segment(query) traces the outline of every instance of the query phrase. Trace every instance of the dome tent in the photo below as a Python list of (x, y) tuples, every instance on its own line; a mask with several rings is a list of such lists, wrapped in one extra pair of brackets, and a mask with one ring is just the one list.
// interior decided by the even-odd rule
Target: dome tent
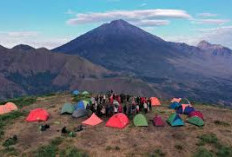
[(162, 127), (166, 125), (165, 124), (161, 117), (159, 116), (155, 116), (153, 119), (153, 125), (158, 127)]
[(181, 118), (178, 114), (174, 113), (170, 115), (167, 121), (170, 125), (174, 127), (175, 126), (183, 126), (184, 124), (183, 120)]
[(187, 120), (188, 123), (195, 125), (201, 127), (199, 126), (204, 126), (204, 121), (199, 117), (193, 116), (195, 117), (192, 117), (188, 119)]
[(72, 114), (73, 113), (75, 109), (73, 105), (69, 103), (65, 103), (63, 107), (62, 106), (61, 114)]
[(44, 109), (40, 108), (36, 108), (36, 109), (30, 111), (30, 112), (27, 118), (26, 117), (26, 121), (30, 122), (41, 121), (48, 121), (46, 120), (50, 117), (49, 116), (48, 112)]
[(86, 120), (82, 122), (82, 124), (87, 125), (89, 125), (94, 126), (99, 124), (103, 122), (95, 113), (93, 113), (90, 118), (89, 118)]
[(161, 104), (158, 98), (156, 97), (151, 97), (150, 99), (152, 107), (153, 106), (160, 106)]
[(12, 102), (8, 102), (4, 105), (0, 105), (0, 115), (12, 112), (13, 111), (14, 111), (18, 110), (17, 106), (13, 103)]
[(106, 126), (106, 127), (110, 127), (122, 129), (126, 127), (129, 123), (129, 119), (128, 118), (125, 114), (121, 113), (118, 113), (114, 115), (107, 121)]
[(146, 117), (142, 114), (138, 114), (133, 118), (133, 122), (135, 126), (140, 127), (147, 127), (148, 125), (148, 123)]
[(71, 93), (76, 96), (80, 94), (81, 93), (77, 90), (75, 90)]
[(88, 116), (88, 111), (85, 109), (78, 109), (74, 111), (72, 115), (72, 117), (77, 118)]

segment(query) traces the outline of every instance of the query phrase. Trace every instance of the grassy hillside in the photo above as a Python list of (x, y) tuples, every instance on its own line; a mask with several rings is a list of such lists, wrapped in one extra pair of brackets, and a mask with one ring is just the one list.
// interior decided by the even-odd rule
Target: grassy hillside
[[(154, 127), (150, 121), (149, 122), (149, 127), (145, 128), (137, 128), (133, 126), (132, 121), (125, 129), (121, 130), (110, 128), (104, 126), (107, 119), (102, 118), (105, 122), (95, 127), (85, 127), (83, 131), (76, 133), (76, 137), (68, 137), (62, 136), (60, 131), (65, 125), (70, 131), (79, 125), (85, 118), (74, 119), (69, 115), (60, 115), (61, 108), (65, 102), (71, 102), (75, 100), (70, 94), (52, 94), (43, 97), (18, 99), (12, 101), (19, 105), (20, 110), (6, 115), (0, 116), (0, 157), (14, 156), (35, 157), (53, 157), (58, 156), (62, 157), (95, 156), (113, 156), (111, 157), (126, 156), (131, 157), (136, 156), (186, 157), (232, 157), (232, 111), (228, 109), (219, 108), (207, 105), (196, 104), (194, 107), (198, 110), (202, 111), (205, 117), (205, 126), (201, 128), (186, 123), (184, 127), (179, 127), (175, 128), (171, 127), (167, 124), (164, 128), (160, 128)], [(39, 131), (39, 126), (45, 123), (27, 123), (25, 119), (30, 110), (38, 107), (41, 107), (48, 110), (51, 116), (46, 123), (50, 125), (50, 129), (43, 132)], [(147, 114), (147, 119), (150, 120), (157, 114), (161, 116), (165, 121), (173, 111), (167, 108), (167, 102), (163, 101), (162, 107), (153, 108), (153, 111)], [(6, 139), (14, 135), (18, 135), (18, 141), (15, 143), (6, 142)], [(187, 116), (181, 116), (185, 120)]]

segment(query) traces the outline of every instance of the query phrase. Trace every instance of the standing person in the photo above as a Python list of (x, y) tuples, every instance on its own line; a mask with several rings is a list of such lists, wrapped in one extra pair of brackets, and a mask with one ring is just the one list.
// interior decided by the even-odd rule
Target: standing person
[(140, 110), (139, 107), (138, 103), (136, 106), (136, 114), (138, 114)]
[(104, 93), (103, 98), (103, 104), (107, 103), (106, 102), (106, 95)]
[(148, 97), (147, 102), (149, 110), (150, 111), (152, 111), (151, 101)]
[(148, 106), (146, 102), (145, 101), (143, 105), (145, 114), (148, 112)]

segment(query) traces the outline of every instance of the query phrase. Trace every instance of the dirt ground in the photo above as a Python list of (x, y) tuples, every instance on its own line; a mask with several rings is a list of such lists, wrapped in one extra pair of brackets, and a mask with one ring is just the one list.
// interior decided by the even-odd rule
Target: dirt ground
[[(151, 121), (149, 121), (149, 126), (145, 128), (137, 128), (133, 126), (132, 121), (125, 129), (119, 130), (120, 129), (109, 128), (104, 126), (107, 119), (104, 119), (104, 123), (94, 127), (85, 127), (84, 131), (78, 132), (76, 137), (67, 137), (61, 146), (64, 145), (71, 145), (87, 152), (90, 156), (97, 157), (113, 157), (136, 156), (145, 156), (157, 149), (162, 150), (167, 157), (187, 157), (192, 155), (198, 147), (196, 144), (198, 140), (197, 136), (204, 134), (215, 133), (222, 143), (232, 146), (232, 110), (223, 109), (207, 106), (201, 106), (199, 105), (194, 107), (205, 115), (205, 125), (202, 129), (187, 123), (182, 127), (170, 127), (167, 123), (165, 127), (159, 128), (152, 125)], [(23, 108), (22, 110), (29, 111), (32, 109), (39, 107), (46, 109), (51, 115), (49, 119), (46, 123), (51, 125), (49, 130), (42, 132), (39, 131), (39, 125), (44, 123), (33, 122), (35, 123), (29, 123), (25, 121), (25, 117), (22, 117), (16, 120), (14, 124), (6, 126), (6, 132), (4, 138), (5, 139), (14, 135), (18, 135), (18, 142), (15, 147), (16, 149), (25, 154), (31, 152), (41, 146), (47, 144), (56, 137), (62, 136), (61, 135), (60, 129), (65, 126), (70, 130), (72, 130), (87, 118), (74, 119), (69, 115), (60, 115), (61, 108), (65, 102), (71, 102), (73, 98), (69, 95), (63, 95), (65, 94), (42, 98), (38, 98), (35, 104)], [(167, 106), (162, 106), (160, 107), (153, 108), (153, 112), (147, 114), (147, 119), (150, 120), (157, 114), (161, 116), (165, 121), (174, 110), (167, 109)], [(214, 123), (215, 120), (226, 122), (230, 124), (229, 126), (219, 126)], [(174, 146), (181, 145), (184, 149), (179, 150)], [(185, 116), (181, 116), (184, 120), (188, 117)], [(113, 149), (117, 147), (120, 149)]]

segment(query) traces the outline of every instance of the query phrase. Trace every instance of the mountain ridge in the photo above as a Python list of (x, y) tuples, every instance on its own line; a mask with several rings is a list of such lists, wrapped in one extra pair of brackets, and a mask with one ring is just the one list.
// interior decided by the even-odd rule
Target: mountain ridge
[[(162, 95), (190, 97), (194, 99), (206, 101), (219, 102), (225, 101), (229, 103), (232, 101), (227, 92), (232, 89), (231, 83), (224, 80), (230, 80), (232, 71), (229, 67), (232, 65), (232, 59), (227, 51), (223, 52), (217, 50), (217, 52), (211, 48), (206, 50), (196, 46), (190, 46), (184, 43), (180, 43), (168, 42), (139, 28), (128, 23), (123, 20), (117, 20), (110, 23), (104, 24), (78, 37), (71, 41), (52, 50), (53, 52), (57, 52), (81, 56), (94, 63), (102, 66), (110, 70), (128, 74), (147, 82)], [(210, 95), (215, 95), (214, 97), (210, 97)], [(225, 99), (224, 95), (228, 95)], [(219, 89), (216, 91), (213, 89)]]

